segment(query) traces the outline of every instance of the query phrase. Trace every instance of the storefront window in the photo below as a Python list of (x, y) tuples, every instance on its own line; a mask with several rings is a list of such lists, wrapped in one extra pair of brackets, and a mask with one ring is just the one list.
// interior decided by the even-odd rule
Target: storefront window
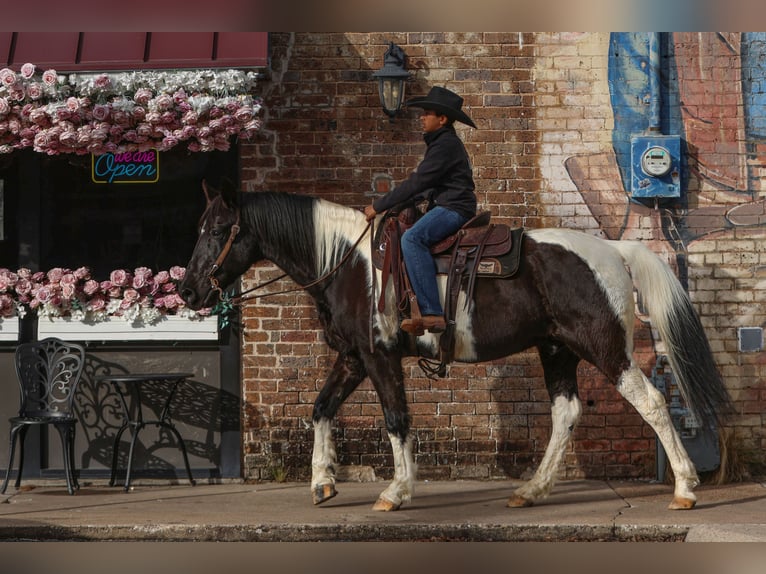
[[(42, 156), (38, 154), (25, 154), (18, 163), (20, 177), (12, 178), (5, 186), (5, 194), (19, 195), (17, 218), (20, 224), (17, 236), (7, 239), (0, 267), (24, 266), (45, 271), (55, 267), (71, 268), (88, 267), (95, 278), (107, 279), (112, 270), (142, 267), (159, 270), (186, 264), (196, 241), (197, 223), (205, 205), (201, 184), (202, 179), (215, 180), (225, 176), (236, 182), (236, 147), (226, 152), (191, 153), (170, 151), (160, 154), (160, 177), (155, 183), (94, 183), (90, 156)], [(6, 205), (6, 223), (9, 215)]]

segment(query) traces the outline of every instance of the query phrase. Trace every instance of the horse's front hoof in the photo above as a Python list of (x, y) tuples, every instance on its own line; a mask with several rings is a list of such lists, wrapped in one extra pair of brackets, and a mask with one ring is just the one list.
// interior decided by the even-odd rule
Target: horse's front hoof
[(513, 495), (507, 502), (507, 507), (512, 508), (521, 508), (530, 507), (534, 505), (533, 500), (517, 495)]
[(314, 505), (318, 505), (323, 503), (333, 498), (337, 495), (337, 491), (333, 484), (316, 485), (312, 490), (312, 499)]
[(382, 511), (386, 512), (398, 510), (402, 504), (396, 504), (389, 500), (382, 497), (380, 497), (373, 506), (373, 511)]
[(696, 503), (696, 500), (676, 496), (669, 505), (667, 509), (674, 510), (689, 510), (695, 507)]

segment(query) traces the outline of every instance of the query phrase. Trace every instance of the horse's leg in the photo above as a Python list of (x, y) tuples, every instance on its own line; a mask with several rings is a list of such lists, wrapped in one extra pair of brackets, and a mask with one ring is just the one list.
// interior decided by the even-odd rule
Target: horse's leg
[(394, 462), (394, 476), (390, 485), (383, 491), (374, 505), (372, 510), (385, 511), (397, 510), (402, 503), (411, 501), (417, 469), (412, 452), (412, 438), (410, 434), (410, 420), (404, 388), (404, 383), (400, 357), (378, 351), (375, 355), (365, 355), (365, 364), (371, 380), (380, 400), (388, 433), (392, 446)]
[(313, 411), (314, 437), (312, 460), (312, 476), (311, 487), (313, 503), (318, 505), (336, 496), (335, 477), (337, 463), (335, 446), (332, 437), (332, 428), (331, 421), (344, 401), (366, 376), (364, 368), (358, 358), (345, 353), (340, 353), (326, 381), (315, 402)]
[(540, 345), (538, 349), (544, 371), (546, 386), (551, 397), (552, 433), (545, 454), (532, 479), (517, 489), (507, 503), (508, 507), (524, 507), (533, 505), (536, 499), (546, 497), (554, 486), (558, 469), (564, 456), (575, 427), (581, 416), (581, 403), (577, 395), (576, 369), (580, 359), (566, 347), (555, 344)]
[(620, 377), (617, 389), (636, 409), (643, 418), (655, 431), (665, 450), (675, 477), (674, 497), (669, 506), (670, 509), (692, 509), (696, 503), (696, 496), (692, 489), (700, 483), (694, 465), (690, 459), (672, 423), (663, 394), (655, 388), (638, 367), (631, 365)]

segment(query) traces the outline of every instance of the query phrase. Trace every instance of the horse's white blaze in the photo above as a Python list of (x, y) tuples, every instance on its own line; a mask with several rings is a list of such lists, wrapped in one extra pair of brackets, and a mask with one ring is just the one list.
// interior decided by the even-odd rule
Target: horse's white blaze
[(412, 438), (410, 437), (403, 441), (400, 437), (392, 433), (389, 433), (389, 438), (391, 442), (394, 460), (394, 477), (392, 482), (383, 492), (380, 497), (391, 502), (396, 506), (410, 501), (414, 492), (414, 485), (416, 477), (417, 469), (412, 452)]
[(532, 479), (517, 489), (515, 494), (528, 500), (532, 500), (547, 496), (554, 486), (558, 470), (574, 430), (580, 418), (582, 411), (581, 403), (578, 396), (574, 395), (569, 399), (563, 396), (557, 396), (554, 400), (551, 407), (552, 421), (552, 428), (551, 437), (547, 446), (545, 454)]
[(633, 350), (633, 326), (635, 314), (632, 279), (625, 266), (625, 262), (621, 253), (615, 246), (618, 242), (610, 242), (582, 232), (566, 229), (534, 229), (526, 232), (529, 237), (539, 243), (555, 244), (576, 254), (589, 266), (602, 289), (612, 310), (621, 321), (625, 329), (627, 354), (631, 357)]
[(633, 365), (622, 374), (616, 389), (631, 403), (657, 434), (665, 450), (675, 477), (675, 496), (691, 500), (697, 500), (692, 490), (699, 482), (695, 467), (689, 457), (672, 423), (663, 394), (655, 388), (638, 367)]
[(332, 436), (331, 421), (326, 418), (322, 418), (314, 423), (314, 441), (312, 459), (312, 489), (318, 485), (335, 484), (336, 464), (336, 453), (334, 443)]

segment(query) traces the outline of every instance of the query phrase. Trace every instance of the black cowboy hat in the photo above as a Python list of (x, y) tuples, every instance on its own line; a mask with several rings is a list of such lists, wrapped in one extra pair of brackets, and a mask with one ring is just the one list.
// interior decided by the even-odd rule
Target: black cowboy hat
[(457, 94), (443, 87), (435, 86), (430, 89), (428, 96), (412, 98), (406, 101), (405, 105), (435, 111), (446, 116), (452, 120), (458, 121), (475, 128), (477, 127), (471, 119), (462, 110), (463, 98)]

